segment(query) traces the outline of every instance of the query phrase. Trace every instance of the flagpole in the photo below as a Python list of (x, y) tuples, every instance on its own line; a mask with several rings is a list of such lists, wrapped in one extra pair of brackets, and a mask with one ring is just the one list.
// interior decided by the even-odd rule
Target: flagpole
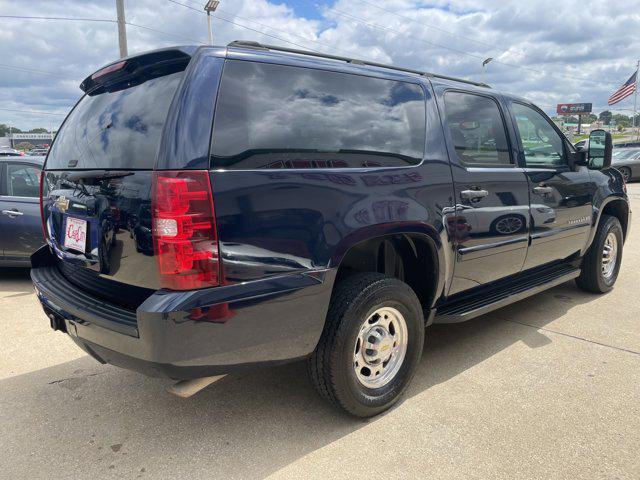
[(633, 126), (633, 130), (636, 136), (636, 139), (640, 138), (639, 137), (638, 131), (636, 129), (637, 100), (638, 84), (638, 73), (640, 69), (640, 60), (638, 60), (637, 65), (635, 82), (634, 101), (634, 109), (632, 125)]

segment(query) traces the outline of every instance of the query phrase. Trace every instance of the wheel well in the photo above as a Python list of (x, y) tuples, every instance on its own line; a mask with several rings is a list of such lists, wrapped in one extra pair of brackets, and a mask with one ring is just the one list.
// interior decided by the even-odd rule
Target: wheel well
[(406, 283), (413, 289), (422, 305), (430, 306), (434, 299), (438, 278), (438, 262), (435, 247), (431, 240), (420, 234), (394, 234), (367, 240), (357, 244), (348, 251), (341, 261), (336, 278), (336, 283), (356, 273), (367, 272), (378, 272), (398, 279)]
[(628, 227), (628, 214), (629, 208), (627, 203), (623, 200), (613, 200), (605, 205), (601, 213), (617, 217), (622, 227), (623, 231), (623, 236), (626, 240), (626, 238)]

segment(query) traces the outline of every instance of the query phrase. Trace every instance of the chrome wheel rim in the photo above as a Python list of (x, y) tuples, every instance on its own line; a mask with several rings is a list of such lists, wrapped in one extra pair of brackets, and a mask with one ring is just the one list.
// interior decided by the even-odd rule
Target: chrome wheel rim
[(496, 231), (503, 234), (508, 234), (515, 233), (521, 229), (523, 224), (521, 219), (517, 217), (508, 217), (503, 219), (496, 223)]
[(408, 337), (407, 325), (403, 316), (397, 309), (389, 307), (383, 307), (376, 310), (363, 322), (358, 333), (353, 352), (353, 366), (356, 377), (361, 384), (368, 388), (379, 388), (387, 384), (395, 378), (403, 363), (407, 351)]
[(611, 278), (615, 270), (618, 252), (618, 243), (616, 235), (612, 232), (609, 232), (605, 240), (602, 255), (602, 273), (604, 278), (607, 279)]
[(630, 172), (627, 168), (623, 168), (621, 172), (624, 180), (626, 181), (624, 182), (628, 182), (631, 175), (630, 176)]

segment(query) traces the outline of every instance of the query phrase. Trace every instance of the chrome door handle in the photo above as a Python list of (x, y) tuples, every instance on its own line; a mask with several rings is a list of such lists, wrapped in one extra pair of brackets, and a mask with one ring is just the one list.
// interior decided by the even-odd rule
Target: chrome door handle
[(2, 214), (7, 215), (13, 218), (17, 216), (21, 216), (25, 214), (24, 213), (17, 210), (2, 210)]
[(550, 194), (554, 191), (552, 187), (542, 186), (538, 186), (533, 188), (533, 191), (537, 194), (541, 195)]
[(485, 190), (465, 190), (460, 192), (461, 198), (469, 200), (480, 199), (488, 196), (489, 192)]

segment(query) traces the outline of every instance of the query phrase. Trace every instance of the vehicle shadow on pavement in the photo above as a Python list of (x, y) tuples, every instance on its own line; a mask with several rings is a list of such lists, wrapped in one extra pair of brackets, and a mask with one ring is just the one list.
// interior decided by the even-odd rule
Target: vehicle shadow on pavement
[[(304, 363), (298, 363), (242, 374), (229, 375), (186, 401), (164, 392), (169, 381), (147, 378), (136, 373), (98, 364), (89, 356), (0, 381), (0, 423), (3, 427), (0, 448), (10, 465), (4, 465), (15, 476), (55, 478), (74, 474), (68, 470), (74, 467), (78, 476), (132, 478), (139, 475), (169, 478), (247, 478), (264, 477), (317, 450), (371, 423), (384, 418), (385, 414), (369, 420), (354, 419), (335, 410), (318, 397), (306, 377)], [(565, 314), (572, 306), (594, 299), (568, 284), (538, 295), (535, 300), (522, 302), (470, 322), (454, 325), (437, 325), (429, 328), (424, 355), (404, 402), (464, 372), (516, 342), (523, 342), (533, 349), (553, 341), (532, 327), (506, 321), (510, 316), (527, 317), (537, 315), (525, 312), (528, 307), (544, 311), (541, 321), (546, 324)], [(402, 402), (387, 415), (402, 414)], [(421, 401), (429, 402), (429, 395), (423, 395)]]
[(24, 293), (26, 294), (33, 293), (33, 285), (30, 278), (30, 269), (28, 268), (0, 267), (0, 278), (3, 293), (8, 292)]

